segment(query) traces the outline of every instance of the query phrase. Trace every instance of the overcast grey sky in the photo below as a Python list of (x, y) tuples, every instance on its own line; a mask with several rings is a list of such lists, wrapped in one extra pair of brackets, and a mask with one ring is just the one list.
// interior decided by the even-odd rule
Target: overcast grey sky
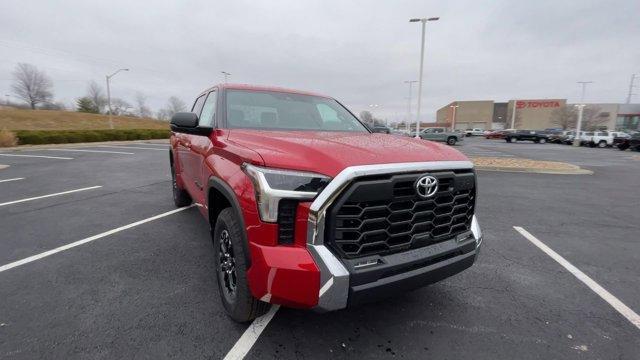
[(190, 104), (199, 91), (223, 80), (222, 69), (232, 74), (230, 82), (283, 86), (324, 93), (336, 97), (357, 113), (374, 103), (382, 105), (374, 114), (391, 120), (406, 115), (407, 85), (402, 81), (418, 79), (420, 24), (407, 22), (411, 17), (441, 16), (440, 22), (428, 23), (423, 98), (424, 120), (433, 120), (437, 109), (453, 100), (504, 100), (516, 98), (566, 98), (575, 102), (581, 93), (576, 81), (590, 79), (586, 102), (621, 102), (625, 99), (630, 75), (640, 72), (640, 1), (325, 1), (120, 1), (61, 0), (57, 1), (1, 0), (0, 5), (0, 90), (10, 92), (11, 72), (17, 62), (28, 62), (44, 70), (53, 79), (56, 98), (69, 104), (85, 93), (89, 79), (104, 84), (104, 75), (120, 67), (130, 67), (132, 72), (120, 74), (113, 80), (113, 95), (132, 102), (136, 91), (144, 92), (155, 111), (163, 105), (169, 96), (176, 95)]

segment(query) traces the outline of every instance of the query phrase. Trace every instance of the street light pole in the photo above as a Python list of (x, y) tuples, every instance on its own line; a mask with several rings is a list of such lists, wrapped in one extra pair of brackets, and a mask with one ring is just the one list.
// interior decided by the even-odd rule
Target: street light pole
[(583, 111), (585, 106), (584, 101), (586, 90), (586, 85), (594, 82), (592, 81), (579, 81), (576, 83), (581, 84), (582, 88), (580, 104), (576, 105), (579, 111), (577, 123), (576, 128), (576, 133), (574, 139), (573, 146), (580, 146), (581, 141), (581, 137), (580, 135), (582, 126), (583, 116)]
[(516, 106), (517, 102), (514, 98), (513, 103), (512, 113), (511, 120), (511, 129), (515, 129), (515, 124), (516, 110)]
[(419, 138), (420, 126), (421, 99), (422, 97), (423, 71), (424, 52), (425, 42), (425, 37), (426, 21), (435, 21), (439, 20), (439, 17), (433, 17), (431, 18), (423, 18), (421, 19), (415, 18), (408, 20), (411, 22), (421, 22), (422, 26), (421, 49), (419, 73), (418, 98), (417, 106), (416, 129), (416, 138)]
[(110, 92), (110, 79), (114, 76), (121, 71), (129, 71), (129, 69), (127, 68), (122, 68), (124, 69), (119, 69), (110, 75), (106, 75), (106, 83), (108, 100), (109, 118), (109, 127), (110, 129), (114, 129), (114, 125), (112, 119), (111, 97)]
[(451, 131), (455, 131), (456, 112), (456, 109), (460, 106), (458, 105), (450, 105), (450, 106), (452, 109), (452, 120)]
[(583, 115), (583, 110), (585, 106), (584, 104), (577, 104), (579, 105), (575, 105), (578, 109), (578, 118), (577, 122), (576, 131), (574, 138), (573, 146), (580, 146), (581, 139), (580, 134), (582, 125)]
[(584, 99), (586, 90), (586, 85), (594, 82), (592, 81), (578, 81), (577, 83), (582, 85), (581, 99), (581, 103), (584, 103)]
[(228, 78), (228, 76), (232, 75), (231, 74), (225, 71), (221, 71), (222, 74), (224, 74), (224, 81), (226, 85)]
[(632, 74), (629, 86), (628, 95), (627, 94), (626, 104), (629, 104), (631, 101), (632, 96), (636, 94), (633, 94), (633, 89), (635, 86), (634, 84), (637, 74)]
[(408, 132), (410, 128), (409, 125), (409, 124), (411, 116), (411, 112), (412, 92), (412, 85), (418, 81), (415, 80), (412, 80), (408, 81), (404, 81), (405, 84), (406, 82), (409, 86), (408, 108), (407, 122), (406, 126)]

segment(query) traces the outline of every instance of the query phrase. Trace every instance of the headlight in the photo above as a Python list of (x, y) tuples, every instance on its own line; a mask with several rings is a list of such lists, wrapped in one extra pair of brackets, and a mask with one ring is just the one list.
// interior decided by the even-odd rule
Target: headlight
[(265, 222), (277, 222), (278, 214), (278, 206), (280, 199), (290, 199), (311, 200), (332, 180), (326, 176), (314, 173), (266, 168), (244, 163), (242, 167), (243, 171), (247, 174), (253, 183), (256, 193), (256, 199), (261, 220)]

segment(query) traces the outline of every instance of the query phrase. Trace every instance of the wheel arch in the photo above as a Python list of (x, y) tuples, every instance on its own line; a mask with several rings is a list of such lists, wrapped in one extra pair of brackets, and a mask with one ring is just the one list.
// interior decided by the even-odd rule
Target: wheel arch
[(239, 202), (232, 188), (224, 181), (216, 176), (211, 176), (208, 181), (206, 199), (207, 199), (208, 213), (208, 219), (211, 227), (210, 231), (213, 239), (213, 232), (215, 228), (215, 224), (218, 216), (221, 211), (226, 208), (231, 208), (239, 223), (242, 229), (241, 234), (241, 244), (243, 248), (246, 263), (248, 269), (251, 265), (251, 260), (245, 224)]

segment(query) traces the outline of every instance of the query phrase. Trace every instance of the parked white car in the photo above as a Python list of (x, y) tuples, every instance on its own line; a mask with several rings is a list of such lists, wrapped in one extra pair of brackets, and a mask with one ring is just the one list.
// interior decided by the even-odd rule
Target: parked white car
[(483, 136), (484, 134), (484, 129), (476, 128), (472, 128), (474, 129), (467, 129), (465, 132), (466, 136)]
[(623, 132), (607, 131), (597, 131), (591, 134), (593, 134), (588, 142), (589, 146), (603, 148), (610, 146), (613, 146), (614, 138), (617, 137), (630, 137), (629, 135)]

